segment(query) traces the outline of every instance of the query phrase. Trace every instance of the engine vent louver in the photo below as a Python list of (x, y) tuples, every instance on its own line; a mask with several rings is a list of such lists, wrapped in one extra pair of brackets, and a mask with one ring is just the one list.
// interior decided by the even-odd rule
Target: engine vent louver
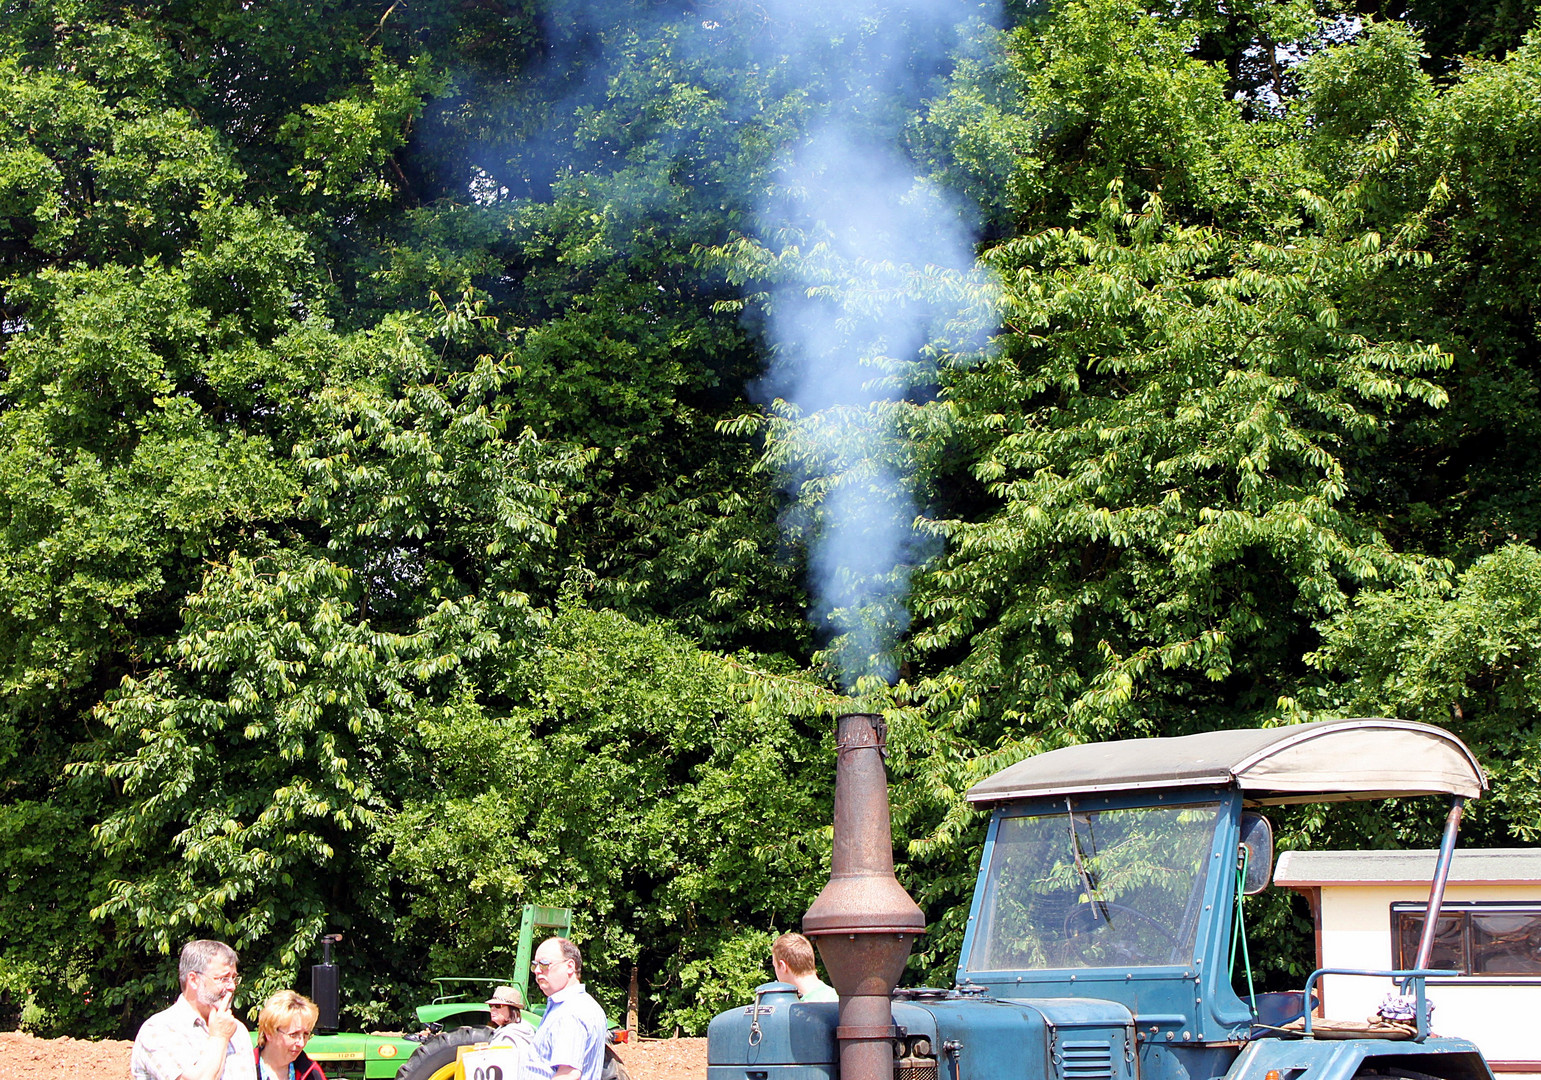
[(1114, 1080), (1113, 1056), (1110, 1043), (1101, 1041), (1078, 1041), (1064, 1040), (1059, 1043), (1056, 1064), (1060, 1080)]

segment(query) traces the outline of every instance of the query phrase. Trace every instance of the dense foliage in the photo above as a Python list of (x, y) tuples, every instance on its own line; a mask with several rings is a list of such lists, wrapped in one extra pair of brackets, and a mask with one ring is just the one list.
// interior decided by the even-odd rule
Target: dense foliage
[[(243, 951), (242, 1007), (297, 979), (321, 932), (344, 931), (349, 1022), (392, 1023), (434, 974), (507, 971), (519, 903), (571, 904), (600, 996), (615, 1007), (637, 966), (647, 1028), (693, 1030), (763, 977), (769, 935), (795, 925), (827, 863), (832, 711), (853, 698), (890, 715), (901, 874), (932, 923), (913, 975), (948, 980), (983, 826), (960, 793), (999, 764), (1066, 742), (1376, 712), (1446, 723), (1494, 770), (1494, 792), (1468, 818), (1482, 843), (1534, 840), (1541, 743), (1535, 661), (1541, 653), (1541, 344), (1541, 43), (1528, 5), (1276, 0), (1143, 6), (1124, 0), (793, 3), (519, 0), (506, 4), (52, 0), (0, 9), (0, 1007), (39, 1032), (124, 1033), (168, 995), (175, 948), (192, 935), (222, 936)], [(865, 609), (817, 589), (850, 492), (915, 506), (898, 565), (868, 568), (899, 600)], [(1367, 810), (1286, 821), (1287, 842), (1428, 844), (1437, 818)], [(970, 267), (912, 259), (854, 215), (892, 201), (902, 233), (927, 206), (973, 244)], [(867, 329), (827, 408), (781, 394), (798, 347)], [(853, 626), (889, 635), (873, 670), (851, 666)], [(870, 182), (821, 209), (819, 191), (853, 173)]]

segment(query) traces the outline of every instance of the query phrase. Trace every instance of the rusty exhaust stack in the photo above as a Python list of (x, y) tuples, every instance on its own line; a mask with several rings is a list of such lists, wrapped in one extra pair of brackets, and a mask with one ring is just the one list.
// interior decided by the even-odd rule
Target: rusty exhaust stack
[(924, 915), (897, 880), (894, 870), (885, 759), (886, 723), (876, 714), (847, 714), (837, 718), (837, 761), (831, 877), (802, 920), (804, 933), (814, 940), (840, 999), (838, 1030), (841, 1080), (894, 1080), (894, 1027), (890, 999), (915, 940), (925, 929)]

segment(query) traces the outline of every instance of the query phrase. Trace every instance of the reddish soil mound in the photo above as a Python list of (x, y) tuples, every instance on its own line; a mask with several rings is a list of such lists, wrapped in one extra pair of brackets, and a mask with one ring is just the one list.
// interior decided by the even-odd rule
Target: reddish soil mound
[(65, 1076), (82, 1080), (128, 1080), (131, 1042), (81, 1040), (65, 1038), (47, 1040), (16, 1032), (0, 1032), (0, 1080), (56, 1080)]
[(620, 1047), (620, 1054), (632, 1080), (702, 1080), (706, 1077), (707, 1043), (706, 1038), (680, 1038), (676, 1039), (644, 1039), (634, 1045)]

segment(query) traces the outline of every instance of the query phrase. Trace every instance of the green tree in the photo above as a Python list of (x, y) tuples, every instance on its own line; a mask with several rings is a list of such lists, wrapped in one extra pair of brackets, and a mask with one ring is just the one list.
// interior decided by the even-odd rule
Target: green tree
[[(6, 60), (7, 161), (36, 165), (39, 184), (14, 186), (4, 205), (7, 227), (3, 382), (0, 391), (0, 753), (3, 828), (18, 837), (46, 825), (57, 836), (87, 837), (117, 793), (102, 783), (63, 784), (64, 763), (88, 754), (102, 731), (91, 711), (123, 677), (155, 662), (163, 636), (177, 623), (179, 599), (198, 585), (202, 560), (292, 511), (299, 490), (283, 422), (275, 422), (274, 404), (313, 386), (329, 333), (294, 303), (315, 281), (302, 236), (260, 208), (235, 203), (240, 174), (207, 130), (185, 112), (111, 105), (78, 79), (35, 73)], [(0, 980), (24, 1003), (29, 1022), (102, 1026), (128, 1020), (131, 1003), (112, 987), (136, 985), (155, 962), (119, 940), (113, 925), (92, 926), (88, 910), (102, 899), (117, 863), (77, 852), (88, 872), (72, 869), (67, 851), (50, 863), (37, 839), (15, 848), (17, 886), (4, 897), (5, 941)], [(39, 919), (60, 927), (85, 924), (81, 933), (37, 933)]]
[[(700, 53), (685, 49), (673, 78), (677, 99), (649, 130), (620, 119), (658, 90), (645, 75), (676, 37), (654, 18), (585, 112), (558, 105), (592, 73), (579, 51), (524, 77), (524, 62), (604, 33), (624, 36), (625, 10), (563, 38), (566, 9), (395, 8), (191, 5), (130, 17), (110, 6), (68, 2), (8, 11), (0, 78), (0, 254), (4, 267), (0, 610), (0, 829), (18, 838), (41, 826), (93, 841), (86, 875), (23, 843), (8, 852), (17, 883), (0, 898), (0, 983), (28, 1005), (28, 1023), (103, 1030), (140, 1016), (168, 987), (166, 954), (187, 934), (220, 932), (245, 949), (256, 989), (289, 982), (319, 927), (346, 924), (373, 956), (351, 989), (359, 1018), (377, 1022), (419, 970), (412, 945), (390, 935), (400, 882), (373, 861), (377, 831), (412, 793), (429, 751), (414, 740), (417, 709), (480, 708), (501, 716), (522, 700), (515, 672), (568, 578), (638, 612), (665, 612), (705, 640), (800, 651), (796, 571), (777, 562), (775, 511), (746, 440), (716, 431), (713, 418), (736, 401), (754, 354), (731, 316), (711, 311), (714, 282), (695, 268), (690, 244), (719, 226), (722, 198), (677, 171), (694, 154), (740, 152), (713, 93), (740, 90), (720, 64), (704, 89)], [(591, 164), (515, 205), (495, 185), (525, 150), (489, 136), (514, 114), (526, 135), (559, 116), (555, 142)], [(695, 148), (678, 143), (680, 125), (701, 121)], [(638, 148), (617, 159), (607, 144), (618, 133)], [(758, 112), (753, 86), (736, 107)]]
[(435, 943), (429, 967), (436, 975), (512, 965), (519, 904), (533, 898), (574, 908), (574, 930), (607, 1004), (623, 1008), (624, 973), (637, 963), (645, 978), (647, 1028), (701, 1030), (715, 1012), (745, 998), (766, 976), (770, 934), (794, 926), (828, 873), (829, 731), (817, 717), (808, 725), (746, 701), (755, 682), (777, 685), (777, 704), (804, 714), (831, 704), (816, 686), (707, 655), (665, 627), (639, 625), (617, 614), (569, 604), (531, 647), (531, 661), (519, 667), (517, 706), (500, 714), (465, 702), (428, 714), (419, 732), (430, 757), (422, 791), (381, 832), (393, 865), (413, 898), (400, 933)]
[[(766, 934), (791, 924), (818, 880), (829, 777), (818, 711), (839, 707), (805, 669), (832, 656), (803, 589), (803, 553), (842, 487), (905, 475), (923, 509), (911, 607), (886, 609), (902, 679), (858, 689), (892, 716), (902, 876), (934, 917), (916, 973), (945, 973), (961, 929), (979, 826), (959, 798), (972, 779), (1018, 755), (1073, 739), (1195, 730), (1352, 705), (1432, 716), (1452, 700), (1479, 756), (1504, 759), (1499, 797), (1473, 813), (1483, 836), (1525, 835), (1532, 755), (1524, 685), (1526, 542), (1535, 538), (1538, 66), (1529, 8), (1250, 2), (1142, 7), (1120, 0), (1006, 4), (1010, 28), (928, 22), (916, 9), (776, 22), (756, 5), (528, 0), (509, 5), (179, 4), (150, 11), (92, 0), (51, 0), (0, 11), (0, 869), (0, 983), (37, 1029), (103, 1031), (130, 1026), (170, 985), (168, 951), (187, 933), (226, 933), (246, 950), (255, 990), (291, 982), (316, 930), (346, 926), (363, 956), (349, 989), (358, 1022), (384, 1021), (424, 975), (500, 955), (502, 917), (521, 899), (573, 901), (608, 995), (641, 963), (659, 1023), (692, 1027), (758, 977)], [(770, 231), (758, 209), (799, 195), (785, 168), (832, 114), (914, 156), (916, 174), (966, 194), (985, 229), (978, 268), (953, 274), (842, 256), (817, 230)], [(794, 281), (849, 320), (927, 312), (930, 344), (915, 355), (867, 356), (884, 461), (813, 450), (801, 433), (842, 419), (753, 410), (746, 386), (773, 363), (766, 301)], [(1371, 812), (1341, 826), (1378, 842), (1423, 842), (1433, 819)], [(1290, 837), (1337, 836), (1334, 823), (1301, 817)], [(1509, 602), (1487, 638), (1465, 616)], [(546, 797), (550, 774), (580, 777), (575, 793)], [(1431, 647), (1416, 619), (1436, 619), (1450, 647)]]
[(1471, 806), (1464, 828), (1477, 844), (1532, 843), (1537, 837), (1537, 779), (1541, 774), (1541, 691), (1535, 679), (1537, 652), (1541, 647), (1541, 554), (1527, 544), (1509, 544), (1477, 560), (1448, 586), (1413, 586), (1368, 593), (1332, 621), (1311, 663), (1337, 677), (1335, 687), (1301, 703), (1347, 715), (1390, 715), (1447, 726), (1475, 749), (1490, 779), (1491, 792)]

